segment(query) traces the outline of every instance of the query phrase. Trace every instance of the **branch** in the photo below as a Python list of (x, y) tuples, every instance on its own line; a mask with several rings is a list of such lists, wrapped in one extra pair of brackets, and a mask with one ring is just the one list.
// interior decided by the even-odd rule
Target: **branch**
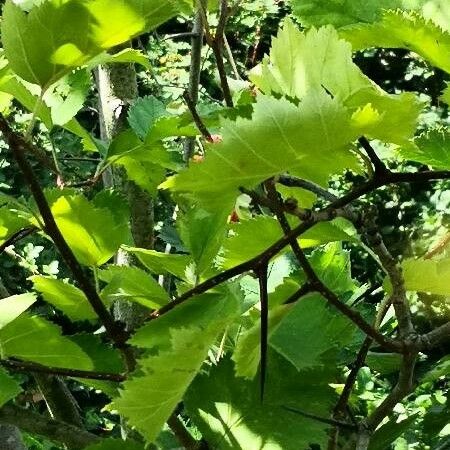
[(325, 418), (299, 410), (295, 408), (287, 406), (282, 406), (282, 408), (286, 410), (302, 416), (319, 422), (343, 428), (349, 429), (355, 431), (356, 427), (353, 425), (345, 422), (339, 421), (332, 419)]
[(70, 450), (80, 450), (88, 446), (101, 441), (99, 437), (89, 432), (64, 422), (52, 420), (30, 410), (11, 405), (4, 405), (0, 410), (0, 422), (16, 426), (21, 430), (33, 434), (42, 436), (56, 442), (67, 445)]
[(262, 266), (258, 272), (261, 310), (260, 344), (260, 399), (263, 400), (265, 388), (267, 368), (268, 331), (268, 316), (269, 312), (268, 297), (268, 290), (267, 286), (268, 280), (268, 276), (267, 272), (268, 268), (267, 265)]
[[(319, 278), (310, 264), (305, 254), (301, 248), (296, 238), (289, 240), (293, 252), (304, 272), (312, 289), (320, 294), (334, 307), (348, 318), (356, 325), (367, 335), (384, 347), (396, 352), (402, 352), (402, 345), (387, 338), (379, 332), (363, 318), (361, 314), (339, 300), (336, 294), (329, 289)], [(292, 231), (290, 226), (284, 214), (278, 211), (274, 211), (280, 224), (285, 236), (289, 235)], [(278, 194), (275, 189), (273, 182), (270, 181), (266, 183), (270, 198), (274, 203)]]
[(16, 232), (0, 245), (0, 254), (8, 247), (15, 244), (16, 243), (32, 234), (38, 230), (38, 228), (33, 226), (25, 228), (24, 228)]
[(421, 350), (425, 352), (430, 350), (440, 345), (450, 341), (450, 322), (445, 323), (447, 324), (442, 325), (426, 334), (421, 336), (420, 341), (421, 342), (420, 346)]
[[(184, 97), (196, 124), (200, 131), (207, 141), (211, 142), (211, 136), (206, 127), (201, 127), (198, 125), (204, 125), (197, 113), (196, 106), (198, 99), (200, 79), (201, 65), (201, 54), (203, 43), (204, 32), (203, 31), (203, 11), (204, 3), (200, 3), (196, 5), (196, 10), (193, 27), (192, 26), (191, 49), (191, 55), (189, 75), (189, 83), (188, 92), (185, 92)], [(184, 159), (187, 163), (193, 155), (195, 143), (195, 139), (187, 137), (184, 143)], [(204, 2), (204, 0), (197, 0), (200, 2)]]
[(411, 313), (406, 295), (406, 290), (404, 285), (404, 281), (401, 269), (386, 247), (376, 225), (376, 221), (369, 212), (365, 214), (362, 230), (368, 245), (378, 257), (382, 265), (388, 274), (392, 287), (391, 303), (394, 308), (401, 338), (405, 339), (413, 335), (414, 329), (411, 318)]
[(75, 279), (104, 326), (109, 337), (122, 352), (130, 370), (134, 369), (134, 358), (130, 349), (125, 343), (128, 338), (128, 333), (114, 321), (113, 317), (103, 303), (94, 286), (86, 276), (82, 267), (76, 258), (63, 236), (57, 225), (43, 191), (25, 155), (25, 151), (29, 145), (22, 136), (13, 131), (8, 123), (2, 115), (0, 115), (0, 129), (10, 148), (15, 158), (35, 200), (43, 220), (44, 224), (44, 230), (53, 241), (60, 253), (63, 259), (71, 271)]
[(275, 181), (285, 186), (290, 187), (297, 187), (309, 191), (326, 200), (333, 202), (339, 198), (327, 190), (316, 184), (310, 181), (288, 175), (282, 175), (275, 179)]
[(183, 97), (188, 107), (194, 121), (198, 129), (207, 142), (215, 142), (211, 135), (207, 128), (203, 122), (196, 109), (196, 105), (191, 96), (189, 92), (185, 91), (183, 94)]
[(370, 160), (374, 168), (374, 172), (375, 176), (388, 172), (386, 165), (384, 163), (378, 156), (368, 140), (368, 139), (363, 136), (358, 139), (359, 144), (362, 146)]
[(126, 376), (119, 374), (101, 372), (97, 372), (80, 370), (63, 368), (53, 367), (49, 367), (34, 363), (25, 361), (9, 360), (0, 360), (0, 365), (16, 372), (35, 373), (43, 373), (52, 375), (56, 375), (68, 377), (87, 379), (109, 381), (118, 382), (122, 382), (126, 380)]
[(224, 33), (229, 13), (228, 4), (227, 0), (220, 0), (220, 10), (217, 28), (215, 35), (210, 44), (212, 48), (216, 62), (220, 80), (220, 82), (225, 102), (228, 107), (233, 107), (234, 104), (232, 98), (231, 92), (226, 73), (223, 56)]

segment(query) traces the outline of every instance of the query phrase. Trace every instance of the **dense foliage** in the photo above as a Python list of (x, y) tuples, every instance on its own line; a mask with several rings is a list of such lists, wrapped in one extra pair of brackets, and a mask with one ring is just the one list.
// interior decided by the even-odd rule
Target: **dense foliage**
[(450, 231), (448, 227), (450, 164), (450, 4), (445, 0), (304, 1), (252, 0), (7, 0), (3, 5), (1, 25), (0, 104), (1, 160), (0, 185), (0, 450), (230, 449), (257, 450), (339, 449), (445, 449), (450, 447), (450, 303)]

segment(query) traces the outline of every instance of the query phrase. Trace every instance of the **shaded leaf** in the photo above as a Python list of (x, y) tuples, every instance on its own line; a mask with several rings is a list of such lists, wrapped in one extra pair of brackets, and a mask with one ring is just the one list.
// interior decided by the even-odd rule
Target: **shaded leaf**
[(0, 367), (0, 407), (1, 407), (10, 400), (17, 396), (22, 390), (20, 385), (14, 378), (9, 375), (7, 371)]
[(61, 311), (71, 319), (75, 321), (80, 320), (96, 320), (97, 316), (83, 292), (78, 288), (71, 284), (67, 283), (62, 280), (41, 276), (31, 276), (34, 288), (37, 292), (41, 293), (45, 301), (49, 303)]
[(136, 267), (120, 266), (108, 266), (105, 270), (101, 270), (99, 274), (100, 279), (109, 283), (101, 292), (102, 297), (111, 301), (122, 299), (138, 303), (145, 307), (152, 309), (158, 309), (170, 300), (166, 292), (151, 275), (143, 270)]
[(59, 327), (40, 317), (23, 314), (0, 330), (0, 344), (1, 358), (15, 357), (21, 359), (27, 360), (53, 367), (71, 368), (85, 370), (92, 370), (93, 366), (92, 362), (86, 353), (77, 345), (67, 337), (61, 335)]

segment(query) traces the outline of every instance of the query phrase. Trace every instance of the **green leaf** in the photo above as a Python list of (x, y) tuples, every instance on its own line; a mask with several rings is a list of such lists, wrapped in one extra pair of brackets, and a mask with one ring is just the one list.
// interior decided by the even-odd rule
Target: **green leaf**
[(143, 373), (124, 383), (119, 397), (115, 399), (112, 406), (123, 416), (127, 419), (129, 424), (137, 429), (149, 442), (153, 442), (174, 409), (181, 400), (186, 390), (203, 364), (209, 349), (223, 325), (225, 318), (222, 316), (219, 327), (217, 323), (209, 323), (205, 329), (195, 327), (190, 324), (190, 328), (170, 329), (171, 341), (171, 348), (160, 351), (157, 355), (138, 360)]
[(210, 213), (198, 207), (193, 206), (185, 213), (180, 218), (177, 223), (180, 234), (184, 244), (189, 250), (196, 265), (195, 270), (198, 278), (213, 265), (213, 263), (226, 236), (227, 220), (229, 212), (225, 210)]
[(92, 445), (85, 448), (84, 450), (144, 450), (144, 446), (135, 442), (128, 440), (124, 441), (119, 439), (113, 439), (102, 439), (101, 442)]
[(0, 243), (6, 242), (10, 237), (20, 230), (29, 226), (29, 221), (23, 218), (14, 211), (7, 207), (2, 207), (0, 210)]
[(387, 450), (393, 442), (411, 427), (418, 417), (418, 414), (415, 414), (400, 422), (395, 422), (393, 419), (386, 423), (376, 430), (369, 443), (368, 450)]
[(20, 385), (14, 378), (9, 375), (7, 371), (0, 367), (0, 407), (1, 407), (10, 400), (17, 396), (22, 390)]
[[(224, 255), (220, 265), (225, 268), (230, 268), (255, 257), (262, 253), (271, 245), (283, 237), (283, 233), (279, 224), (275, 218), (267, 216), (259, 216), (253, 219), (243, 221), (233, 225), (231, 228), (233, 235), (224, 242)], [(352, 237), (332, 222), (324, 222), (316, 225), (300, 236), (299, 242), (303, 248), (309, 248), (333, 241), (352, 240)], [(288, 246), (285, 251), (289, 250)]]
[(287, 20), (272, 43), (270, 55), (264, 58), (263, 62), (251, 71), (250, 78), (261, 90), (268, 94), (272, 92), (294, 98), (302, 99), (312, 92), (316, 92), (323, 87), (353, 112), (353, 126), (360, 130), (360, 134), (394, 143), (401, 143), (412, 137), (415, 132), (420, 106), (412, 94), (389, 95), (365, 76), (352, 60), (352, 49), (349, 43), (340, 38), (336, 30), (330, 26), (303, 32), (299, 31), (292, 21)]
[(0, 330), (0, 348), (1, 358), (13, 357), (38, 363), (52, 367), (59, 367), (86, 370), (92, 370), (93, 367), (92, 362), (86, 353), (77, 345), (67, 337), (61, 335), (59, 327), (51, 323), (40, 317), (24, 314), (10, 323)]
[(450, 295), (450, 258), (440, 260), (424, 259), (406, 259), (402, 264), (404, 281), (406, 289), (410, 291), (424, 292), (434, 294), (447, 296)]
[(399, 354), (391, 353), (384, 353), (368, 352), (366, 359), (366, 363), (369, 368), (378, 372), (383, 375), (394, 373), (398, 373), (401, 363), (401, 357)]
[(443, 92), (442, 96), (439, 98), (448, 105), (450, 105), (450, 85), (448, 82), (447, 85)]
[(44, 101), (51, 109), (51, 116), (53, 125), (58, 125), (62, 126), (69, 122), (77, 113), (82, 107), (88, 94), (91, 84), (90, 73), (86, 70), (82, 69), (71, 73), (54, 84), (46, 93), (44, 97)]
[(337, 28), (342, 26), (349, 25), (356, 23), (370, 23), (374, 22), (380, 18), (382, 10), (387, 9), (395, 8), (402, 3), (398, 0), (373, 0), (369, 1), (353, 0), (328, 0), (326, 3), (319, 0), (288, 0), (292, 6), (294, 15), (300, 20), (303, 25), (312, 26), (319, 26), (331, 24)]
[(108, 64), (121, 63), (135, 63), (140, 65), (147, 69), (150, 69), (150, 64), (147, 56), (146, 56), (139, 50), (128, 48), (117, 52), (119, 53), (111, 54), (105, 52), (101, 54), (90, 60), (89, 65), (91, 67)]
[(400, 155), (405, 159), (419, 162), (433, 167), (433, 168), (445, 170), (450, 170), (450, 132), (445, 129), (434, 129), (416, 138), (413, 144), (404, 147), (400, 149)]
[(224, 359), (206, 373), (198, 375), (188, 392), (185, 402), (188, 412), (211, 447), (218, 450), (294, 450), (310, 448), (310, 444), (326, 446), (328, 426), (286, 410), (286, 406), (323, 417), (328, 417), (334, 401), (333, 391), (327, 384), (333, 381), (325, 373), (318, 371), (300, 373), (285, 360), (275, 353), (270, 353), (268, 360), (268, 379), (263, 403), (259, 396), (259, 379), (248, 381), (234, 376), (233, 366), (230, 360)]
[(93, 0), (89, 2), (49, 0), (35, 7), (27, 14), (12, 2), (8, 0), (3, 8), (2, 33), (2, 40), (8, 60), (15, 73), (24, 79), (45, 89), (71, 71), (86, 64), (109, 48), (128, 41), (133, 37), (150, 30), (172, 17), (186, 7), (186, 2), (174, 2), (170, 0), (120, 0), (112, 3), (107, 0)]
[(136, 100), (130, 108), (128, 114), (128, 123), (139, 138), (144, 139), (152, 128), (158, 118), (168, 115), (165, 105), (154, 96), (146, 96)]
[(339, 350), (352, 340), (355, 330), (353, 323), (339, 312), (330, 308), (324, 298), (317, 294), (311, 294), (296, 303), (293, 307), (284, 317), (270, 337), (270, 345), (286, 358), (299, 370), (315, 368), (329, 364), (336, 364)]
[(441, 377), (450, 375), (450, 356), (445, 356), (436, 363), (433, 368), (428, 371), (421, 379), (421, 382), (425, 383), (427, 382), (431, 382), (435, 381)]
[(0, 329), (4, 328), (8, 324), (19, 316), (31, 306), (36, 300), (35, 294), (31, 293), (24, 293), (26, 294), (14, 295), (0, 300)]
[(182, 280), (187, 280), (186, 271), (187, 267), (192, 261), (191, 257), (187, 255), (177, 254), (168, 254), (151, 250), (133, 247), (123, 246), (124, 250), (133, 254), (137, 257), (142, 264), (154, 274), (171, 274)]
[(57, 196), (56, 200), (51, 201), (51, 209), (57, 224), (66, 240), (80, 263), (89, 266), (100, 266), (110, 259), (122, 244), (132, 242), (128, 226), (124, 223), (116, 223), (112, 212), (105, 208), (97, 208), (81, 194)]
[(358, 162), (355, 156), (349, 151), (348, 146), (360, 133), (352, 129), (351, 116), (347, 110), (337, 99), (333, 99), (322, 90), (309, 93), (298, 106), (286, 100), (260, 95), (255, 103), (252, 119), (239, 118), (235, 121), (224, 119), (222, 123), (223, 143), (209, 145), (205, 160), (200, 164), (193, 165), (175, 177), (170, 178), (160, 187), (187, 194), (199, 201), (208, 210), (232, 210), (235, 200), (239, 193), (239, 187), (253, 188), (261, 182), (275, 175), (288, 171), (293, 174), (324, 185), (333, 173), (341, 172), (345, 168), (358, 169)]
[[(96, 372), (101, 372), (121, 374), (125, 372), (124, 362), (119, 351), (111, 346), (102, 341), (99, 335), (89, 334), (79, 334), (70, 337), (73, 342), (74, 342), (88, 355), (92, 362), (93, 368)], [(80, 379), (76, 379), (81, 383), (102, 391), (111, 398), (117, 395), (118, 391), (118, 386), (116, 382), (111, 382), (98, 380)]]
[(188, 323), (199, 328), (206, 329), (213, 325), (218, 329), (223, 321), (228, 322), (230, 317), (237, 316), (241, 310), (241, 296), (239, 291), (236, 292), (232, 286), (228, 285), (217, 288), (217, 292), (210, 292), (193, 298), (155, 320), (149, 322), (138, 329), (130, 340), (131, 344), (138, 347), (152, 349), (156, 348), (161, 349), (166, 349), (170, 347), (171, 337), (171, 330), (184, 328)]
[(74, 321), (83, 320), (96, 320), (97, 316), (87, 299), (84, 293), (78, 288), (62, 280), (41, 276), (31, 276), (34, 288), (37, 292), (41, 293), (45, 301), (51, 304), (56, 308), (63, 312), (70, 319)]
[(450, 33), (446, 32), (434, 23), (425, 19), (415, 12), (388, 11), (383, 14), (381, 21), (371, 24), (366, 24), (356, 25), (340, 31), (341, 35), (352, 44), (353, 50), (360, 50), (372, 47), (395, 48), (404, 48), (416, 53), (433, 65), (449, 73), (450, 73), (450, 62), (448, 56), (450, 52)]
[(170, 299), (167, 293), (152, 276), (143, 270), (136, 267), (120, 266), (108, 266), (106, 269), (99, 272), (99, 277), (109, 284), (101, 291), (102, 298), (107, 299), (109, 303), (119, 299), (127, 300), (138, 303), (150, 309), (157, 309), (169, 302)]

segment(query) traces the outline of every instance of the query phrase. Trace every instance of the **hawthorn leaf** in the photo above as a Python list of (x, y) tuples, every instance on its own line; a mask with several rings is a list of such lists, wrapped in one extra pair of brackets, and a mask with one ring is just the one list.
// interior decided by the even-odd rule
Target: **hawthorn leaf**
[(446, 258), (441, 260), (425, 259), (407, 259), (402, 262), (403, 275), (406, 289), (412, 291), (422, 292), (446, 296), (450, 296), (450, 258)]
[(418, 115), (421, 108), (414, 95), (408, 93), (397, 95), (390, 95), (385, 92), (364, 74), (352, 60), (352, 49), (350, 44), (341, 38), (333, 27), (329, 26), (302, 32), (297, 27), (292, 21), (286, 20), (273, 41), (269, 56), (265, 57), (262, 63), (253, 69), (250, 74), (251, 79), (265, 94), (276, 93), (301, 100), (311, 92), (315, 92), (323, 87), (353, 112), (352, 126), (360, 130), (360, 134), (394, 143), (401, 143), (413, 136), (417, 125)]
[(114, 399), (112, 407), (128, 420), (129, 425), (136, 428), (145, 438), (149, 442), (153, 442), (160, 432), (172, 412), (183, 397), (186, 390), (200, 369), (208, 353), (209, 348), (214, 342), (223, 325), (225, 317), (221, 317), (219, 324), (212, 322), (204, 329), (190, 325), (190, 328), (170, 329), (171, 341), (171, 347), (160, 351), (157, 355), (147, 357), (137, 361), (141, 369), (140, 374), (123, 383), (123, 388), (120, 392), (120, 396)]
[(376, 430), (371, 438), (369, 443), (368, 450), (384, 450), (390, 446), (395, 440), (406, 432), (413, 424), (418, 418), (419, 414), (416, 413), (399, 422), (392, 419), (386, 423)]
[(26, 294), (15, 295), (1, 299), (0, 300), (0, 329), (4, 328), (7, 325), (18, 317), (32, 305), (36, 300), (36, 295), (32, 293), (24, 293)]
[(386, 11), (380, 21), (372, 24), (362, 24), (349, 27), (340, 31), (340, 35), (350, 42), (355, 51), (373, 47), (392, 48), (404, 48), (414, 52), (430, 63), (450, 74), (450, 62), (448, 56), (450, 52), (450, 32), (445, 31), (437, 25), (414, 12), (396, 11)]
[(62, 126), (69, 122), (77, 113), (82, 107), (85, 101), (89, 91), (91, 83), (90, 75), (88, 71), (84, 69), (80, 69), (67, 75), (52, 86), (46, 93), (44, 97), (44, 101), (51, 109), (51, 116), (53, 125), (58, 125)]
[(62, 312), (70, 319), (74, 321), (87, 320), (96, 320), (97, 316), (83, 292), (77, 287), (62, 280), (38, 275), (30, 278), (33, 283), (34, 289), (42, 295), (45, 301), (49, 303)]
[(196, 274), (198, 278), (211, 267), (226, 236), (227, 222), (229, 211), (225, 210), (211, 213), (204, 210), (198, 207), (193, 206), (181, 216), (178, 222), (178, 227), (183, 243), (188, 249), (195, 263)]
[(35, 7), (27, 14), (11, 0), (7, 0), (3, 10), (2, 30), (2, 40), (7, 58), (14, 72), (25, 80), (38, 85), (45, 91), (49, 86), (76, 68), (87, 64), (94, 58), (102, 54), (108, 49), (128, 41), (133, 37), (152, 29), (174, 16), (188, 6), (186, 1), (175, 2), (171, 0), (119, 0), (112, 3), (107, 0), (93, 0), (88, 2), (49, 0)]
[(127, 246), (123, 246), (124, 250), (131, 253), (136, 256), (143, 265), (154, 274), (171, 274), (182, 280), (186, 281), (187, 279), (186, 272), (188, 265), (192, 263), (192, 259), (189, 255), (181, 254), (168, 254), (151, 250)]
[(13, 235), (17, 232), (24, 228), (29, 227), (29, 221), (19, 215), (14, 211), (7, 207), (2, 207), (0, 210), (0, 243), (4, 243)]
[(110, 302), (117, 300), (125, 300), (137, 303), (150, 309), (158, 309), (170, 301), (170, 299), (167, 293), (150, 274), (139, 268), (126, 266), (116, 266), (110, 265), (99, 272), (99, 278), (108, 283), (101, 293), (102, 298)]
[(400, 0), (372, 0), (368, 2), (363, 0), (330, 0), (325, 3), (319, 0), (289, 0), (293, 10), (294, 15), (300, 20), (303, 25), (310, 26), (319, 26), (331, 24), (337, 28), (356, 23), (372, 23), (379, 19), (383, 9), (392, 9), (402, 5)]
[(116, 223), (113, 214), (109, 209), (96, 207), (81, 194), (72, 195), (61, 195), (51, 202), (51, 209), (60, 230), (80, 263), (89, 266), (100, 266), (109, 260), (123, 243), (131, 242), (130, 232), (126, 223)]
[(435, 363), (431, 369), (427, 371), (421, 379), (421, 383), (433, 382), (437, 380), (441, 377), (450, 375), (450, 356), (445, 356)]
[(442, 101), (448, 105), (450, 105), (450, 83), (447, 83), (446, 87), (443, 92), (440, 98)]
[(392, 353), (368, 352), (366, 359), (366, 363), (369, 368), (378, 372), (383, 375), (394, 373), (398, 373), (401, 365), (401, 358), (400, 354)]
[(299, 370), (311, 369), (331, 364), (337, 364), (339, 349), (351, 342), (356, 328), (353, 323), (339, 312), (330, 308), (324, 298), (317, 294), (310, 294), (294, 305), (281, 321), (270, 337), (270, 345), (286, 358)]
[[(225, 240), (223, 248), (223, 257), (220, 265), (225, 268), (230, 268), (255, 257), (264, 252), (267, 248), (283, 237), (283, 233), (279, 224), (275, 218), (268, 216), (259, 216), (253, 219), (243, 221), (233, 225), (231, 228), (233, 235)], [(301, 235), (298, 241), (303, 248), (308, 248), (313, 247), (333, 241), (350, 241), (354, 239), (346, 232), (336, 225), (339, 221), (329, 222), (319, 223)], [(290, 250), (286, 246), (285, 251)]]
[(18, 394), (22, 392), (22, 389), (19, 382), (16, 381), (13, 377), (9, 375), (7, 371), (0, 366), (0, 407), (1, 407), (10, 400), (17, 396)]
[(128, 112), (128, 123), (139, 138), (144, 139), (152, 128), (158, 118), (168, 115), (165, 105), (154, 96), (145, 96), (147, 97), (142, 97), (136, 100), (130, 108)]
[(326, 445), (329, 426), (318, 421), (309, 419), (286, 409), (288, 407), (323, 417), (328, 417), (333, 406), (334, 394), (328, 383), (333, 382), (331, 374), (320, 371), (299, 372), (282, 357), (273, 352), (268, 357), (268, 378), (263, 403), (259, 396), (259, 378), (250, 381), (235, 377), (232, 362), (227, 358), (221, 360), (217, 366), (211, 367), (208, 371), (197, 376), (187, 394), (184, 401), (188, 412), (211, 447), (218, 450), (295, 450), (309, 448), (311, 443), (321, 447)]
[(109, 439), (103, 439), (99, 442), (95, 444), (88, 446), (83, 450), (144, 450), (145, 447), (143, 445), (130, 440), (126, 440), (107, 438)]
[(216, 291), (211, 292), (197, 296), (182, 304), (157, 319), (149, 322), (140, 327), (135, 333), (129, 342), (133, 345), (140, 348), (156, 349), (166, 349), (170, 347), (171, 337), (171, 330), (184, 328), (187, 323), (200, 329), (207, 329), (212, 325), (217, 328), (224, 327), (230, 318), (237, 317), (241, 311), (241, 292), (231, 285), (227, 285), (216, 289)]
[(427, 19), (431, 20), (445, 30), (449, 31), (450, 27), (450, 8), (448, 0), (373, 0), (369, 2), (362, 0), (330, 0), (325, 3), (319, 0), (288, 0), (292, 6), (294, 15), (300, 20), (303, 25), (314, 26), (319, 26), (331, 24), (337, 28), (362, 23), (371, 23), (379, 21), (384, 10), (393, 9), (402, 9), (418, 11)]
[(89, 61), (89, 67), (94, 67), (100, 65), (119, 63), (135, 63), (140, 65), (147, 69), (150, 69), (150, 64), (148, 58), (139, 50), (133, 49), (129, 47), (114, 54), (110, 54), (106, 52), (100, 54)]
[(234, 121), (222, 118), (222, 142), (209, 145), (204, 161), (200, 164), (196, 164), (165, 181), (160, 187), (188, 195), (193, 198), (209, 211), (218, 209), (232, 211), (240, 187), (253, 188), (261, 182), (278, 174), (288, 171), (293, 174), (324, 185), (332, 174), (347, 168), (358, 170), (358, 160), (347, 146), (360, 134), (352, 128), (350, 112), (335, 98), (333, 99), (323, 89), (309, 93), (297, 106), (285, 99), (276, 99), (269, 96), (259, 95), (254, 107), (252, 119), (238, 118)]
[[(123, 359), (119, 351), (111, 346), (103, 342), (99, 335), (89, 334), (79, 334), (71, 336), (71, 340), (75, 343), (88, 355), (92, 362), (94, 371), (101, 372), (121, 374), (125, 372), (125, 368)], [(76, 379), (81, 383), (94, 388), (100, 390), (111, 398), (117, 395), (118, 391), (118, 386), (116, 382), (112, 382), (97, 380), (81, 379)]]
[(67, 337), (62, 335), (59, 327), (41, 317), (23, 314), (11, 322), (0, 330), (0, 348), (1, 358), (13, 357), (34, 362), (48, 366), (86, 370), (92, 370), (93, 366), (92, 362), (88, 355), (76, 344)]
[(423, 134), (413, 141), (415, 142), (400, 148), (399, 152), (402, 158), (409, 160), (416, 161), (430, 166), (437, 169), (450, 170), (450, 132), (446, 129), (433, 129)]

